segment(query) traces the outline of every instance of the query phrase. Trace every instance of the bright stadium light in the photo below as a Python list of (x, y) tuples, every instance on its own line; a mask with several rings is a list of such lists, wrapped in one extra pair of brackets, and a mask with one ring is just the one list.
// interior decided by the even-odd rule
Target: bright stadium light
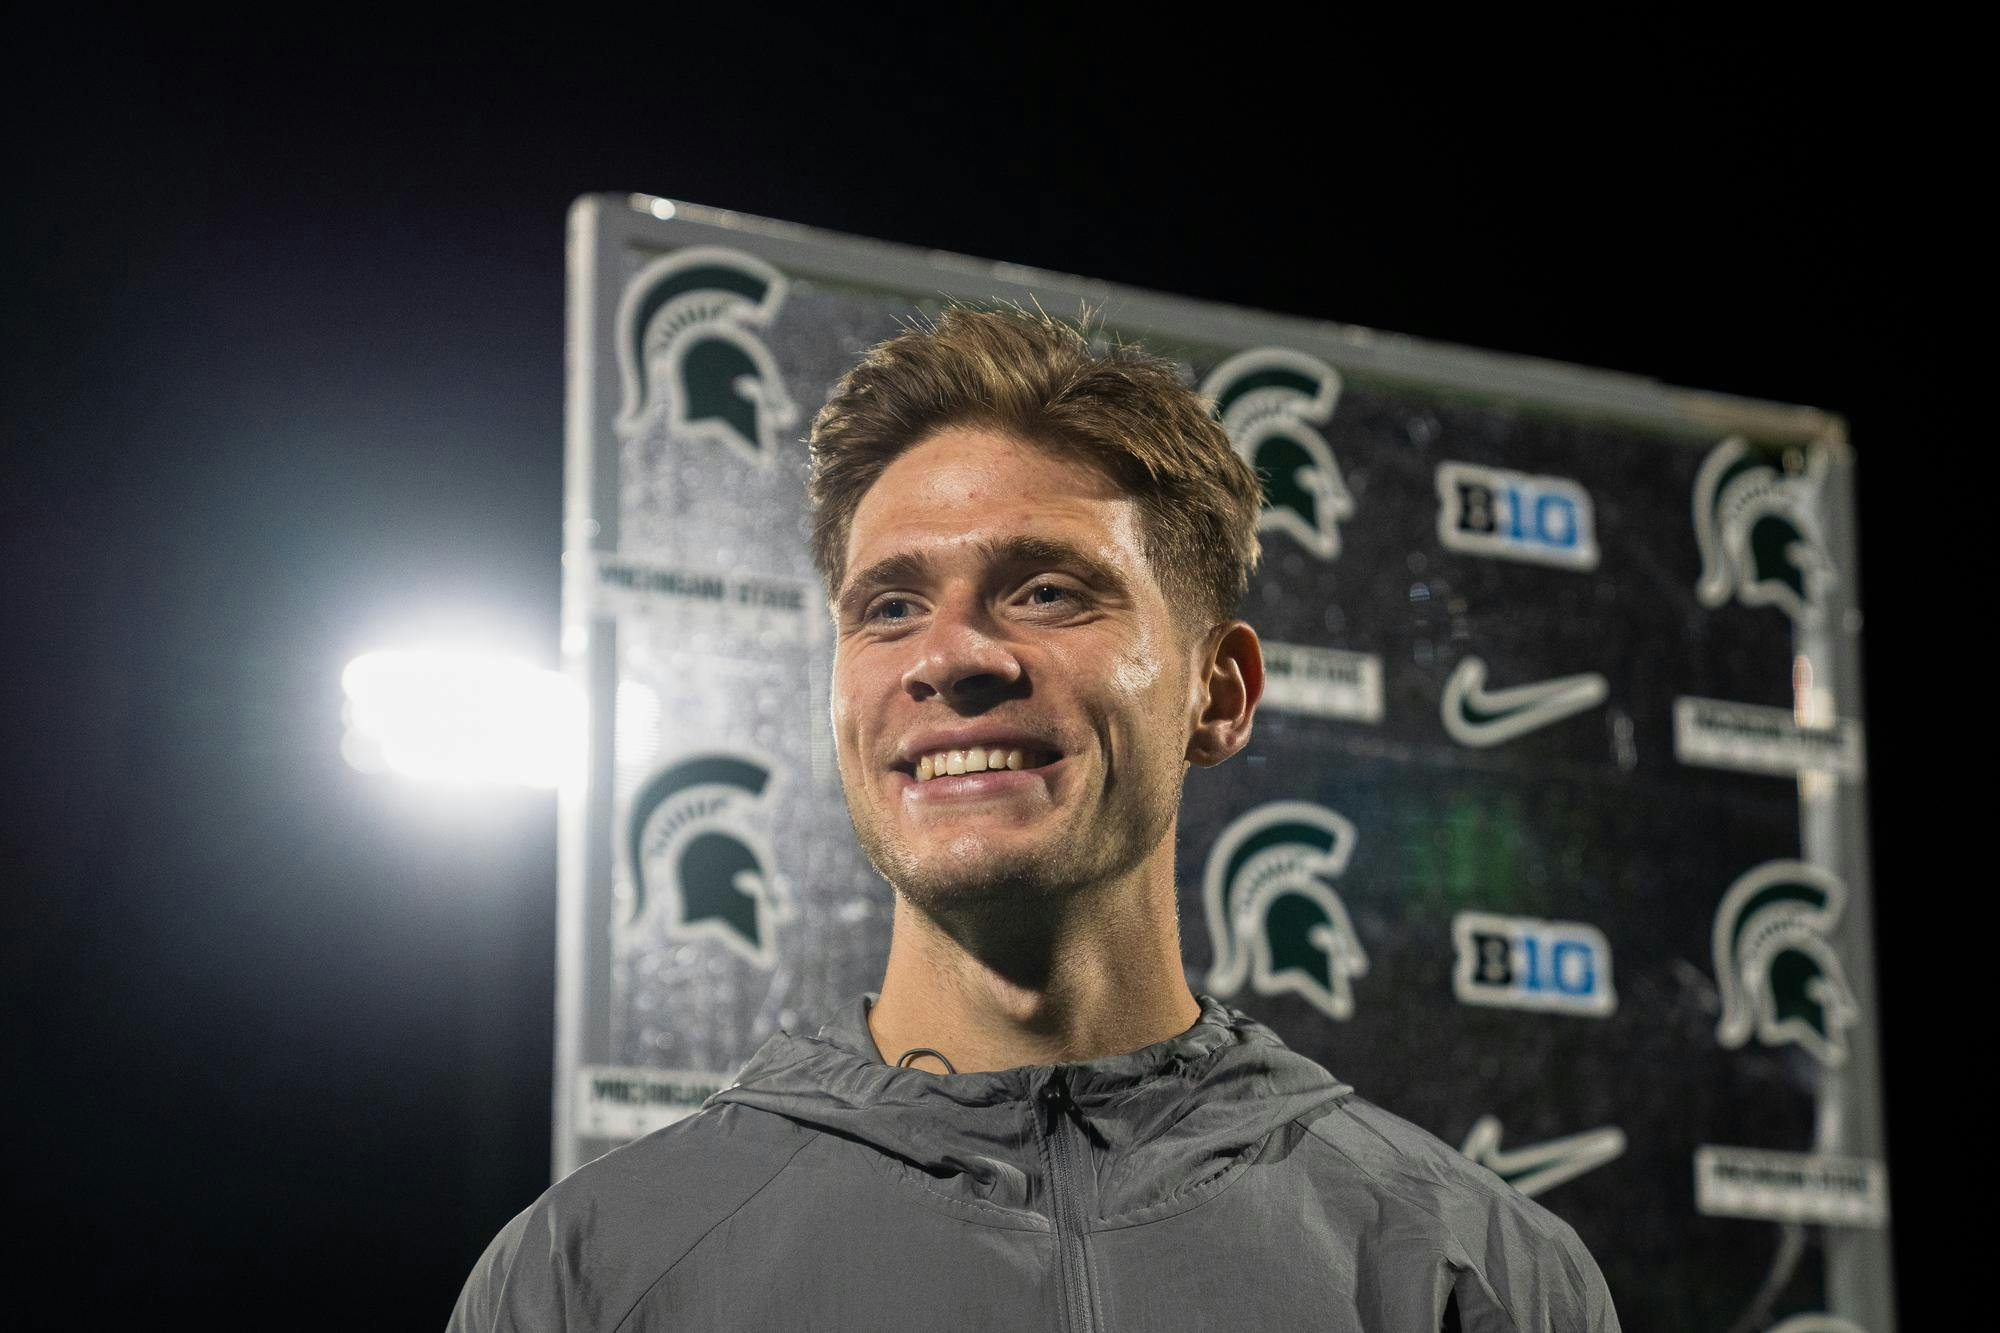
[(551, 789), (580, 762), (584, 737), (584, 703), (577, 689), (559, 673), (498, 655), (449, 650), (374, 651), (353, 659), (342, 673), (347, 729), (341, 749), (349, 764), (362, 772), (393, 772), (413, 779), (452, 784), (512, 784)]

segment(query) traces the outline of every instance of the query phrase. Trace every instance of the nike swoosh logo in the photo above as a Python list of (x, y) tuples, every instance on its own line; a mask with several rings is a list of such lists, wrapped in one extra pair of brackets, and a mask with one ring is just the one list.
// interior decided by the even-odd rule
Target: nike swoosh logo
[(1471, 1160), (1491, 1170), (1524, 1195), (1533, 1196), (1619, 1157), (1627, 1146), (1626, 1136), (1617, 1127), (1606, 1127), (1511, 1150), (1500, 1148), (1502, 1125), (1496, 1117), (1488, 1114), (1475, 1123), (1460, 1151)]
[(1469, 657), (1460, 662), (1446, 682), (1442, 705), (1442, 721), (1449, 736), (1465, 745), (1479, 747), (1496, 745), (1603, 703), (1608, 696), (1608, 681), (1598, 673), (1582, 673), (1494, 691), (1485, 689), (1486, 665), (1480, 657)]

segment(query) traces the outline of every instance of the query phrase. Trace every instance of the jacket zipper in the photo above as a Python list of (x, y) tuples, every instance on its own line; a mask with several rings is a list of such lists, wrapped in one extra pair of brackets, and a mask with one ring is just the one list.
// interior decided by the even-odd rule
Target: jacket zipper
[(1079, 1196), (1079, 1183), (1082, 1166), (1077, 1138), (1081, 1134), (1068, 1113), (1076, 1110), (1062, 1072), (1054, 1071), (1040, 1094), (1048, 1114), (1045, 1132), (1050, 1147), (1051, 1181), (1059, 1255), (1059, 1278), (1064, 1292), (1065, 1324), (1068, 1333), (1090, 1333), (1095, 1329)]

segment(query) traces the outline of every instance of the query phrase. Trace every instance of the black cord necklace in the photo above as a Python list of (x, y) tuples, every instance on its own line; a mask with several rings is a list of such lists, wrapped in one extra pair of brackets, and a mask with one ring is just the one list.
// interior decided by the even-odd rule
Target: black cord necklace
[(897, 1062), (897, 1068), (908, 1068), (913, 1058), (925, 1055), (933, 1056), (944, 1064), (948, 1073), (955, 1075), (956, 1071), (950, 1060), (940, 1052), (932, 1048), (918, 1047), (904, 1052)]

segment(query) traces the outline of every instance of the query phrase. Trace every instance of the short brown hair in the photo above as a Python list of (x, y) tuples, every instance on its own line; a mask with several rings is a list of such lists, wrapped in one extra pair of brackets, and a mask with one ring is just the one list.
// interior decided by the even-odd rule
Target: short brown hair
[(867, 490), (899, 454), (948, 427), (981, 426), (1064, 457), (1089, 462), (1140, 503), (1143, 551), (1187, 636), (1233, 617), (1261, 555), (1255, 527), (1262, 497), (1256, 471), (1238, 454), (1206, 403), (1182, 381), (1174, 363), (1123, 343), (1094, 351), (1088, 338), (1089, 312), (1076, 326), (1016, 307), (985, 311), (953, 303), (930, 327), (913, 327), (875, 346), (843, 377), (811, 426), (808, 498), (812, 516), (812, 554), (831, 601), (840, 589), (854, 514)]

